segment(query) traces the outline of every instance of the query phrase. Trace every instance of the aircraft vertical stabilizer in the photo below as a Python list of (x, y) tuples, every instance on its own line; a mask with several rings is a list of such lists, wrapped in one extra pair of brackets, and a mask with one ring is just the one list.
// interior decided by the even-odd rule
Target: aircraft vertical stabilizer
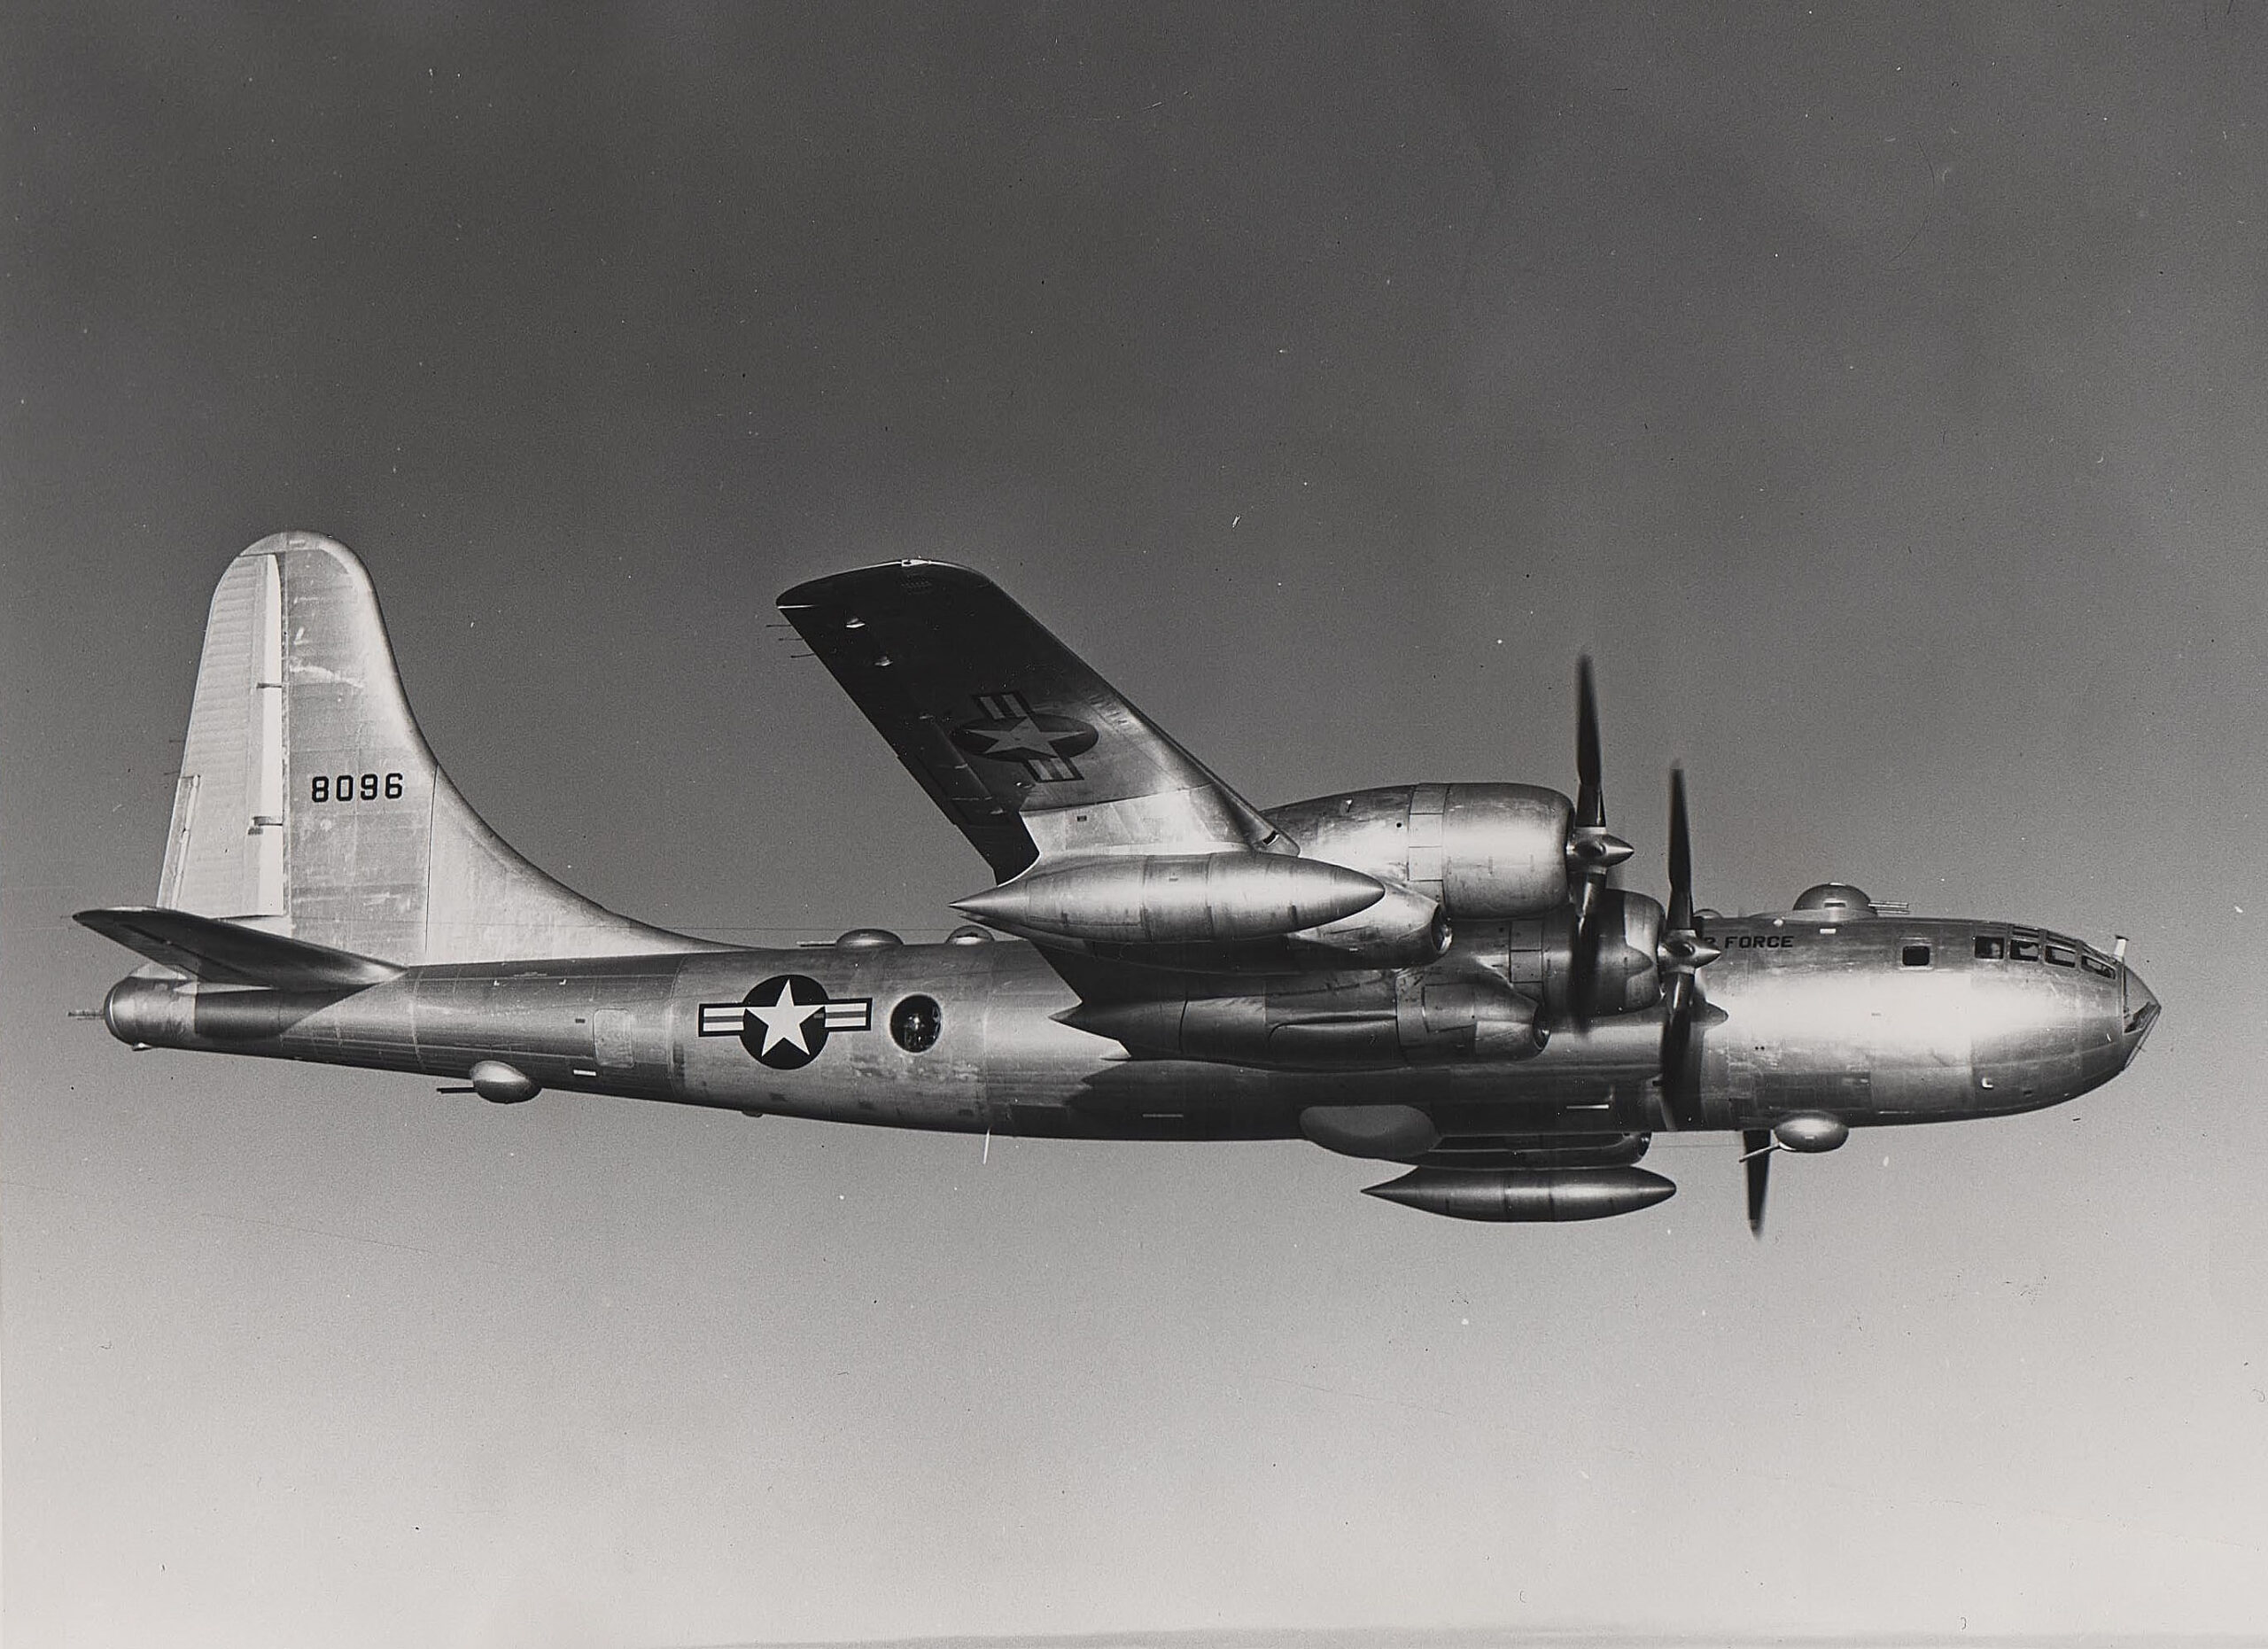
[(514, 852), (470, 808), (433, 759), (406, 701), (369, 574), (351, 551), (315, 534), (289, 532), (260, 541), (231, 563), (213, 599), (159, 889), (159, 906), (250, 925), (333, 949), (405, 965), (478, 960), (631, 954), (720, 948), (624, 918), (572, 892)]

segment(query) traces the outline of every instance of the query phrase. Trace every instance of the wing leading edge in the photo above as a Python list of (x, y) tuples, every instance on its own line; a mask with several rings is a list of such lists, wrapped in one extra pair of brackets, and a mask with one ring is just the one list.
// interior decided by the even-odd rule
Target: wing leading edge
[(1147, 718), (986, 577), (950, 564), (911, 560), (837, 573), (797, 586), (778, 598), (781, 611), (937, 805), (1005, 882), (1045, 857), (1120, 852), (1201, 852), (1288, 847), (1264, 817)]

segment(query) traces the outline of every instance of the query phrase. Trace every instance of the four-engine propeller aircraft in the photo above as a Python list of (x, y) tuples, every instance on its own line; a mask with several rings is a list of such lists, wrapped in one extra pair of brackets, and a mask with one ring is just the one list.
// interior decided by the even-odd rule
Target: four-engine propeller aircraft
[(1910, 915), (1839, 883), (1811, 888), (1788, 911), (1730, 918), (1696, 908), (1683, 780), (1672, 775), (1667, 906), (1612, 884), (1631, 847), (1608, 832), (1591, 676), (1581, 674), (1577, 797), (1516, 783), (1415, 783), (1257, 808), (1148, 719), (987, 579), (957, 566), (912, 561), (824, 577), (786, 592), (781, 609), (996, 877), (956, 906), (978, 922), (935, 945), (860, 929), (821, 947), (743, 949), (653, 929), (586, 901), (519, 858), (470, 809), (436, 765), (406, 704), (368, 573), (342, 546), (290, 533), (258, 542), (231, 564), (213, 600), (156, 906), (81, 912), (76, 920), (149, 959), (106, 997), (106, 1025), (126, 1043), (420, 1072), (502, 1103), (557, 1089), (819, 1119), (959, 1132), (1119, 1140), (1305, 1139), (1409, 1170), (1369, 1192), (1433, 1213), (1486, 1220), (1571, 1220), (1635, 1211), (1673, 1194), (1673, 1182), (1636, 1166), (1659, 1131), (1736, 1132), (1747, 1165), (1751, 1224), (1760, 1226), (1770, 1155), (1833, 1149), (1857, 1126), (1956, 1120), (2049, 1107), (2108, 1082), (2134, 1056), (2159, 1006), (2124, 961), (2039, 927)]

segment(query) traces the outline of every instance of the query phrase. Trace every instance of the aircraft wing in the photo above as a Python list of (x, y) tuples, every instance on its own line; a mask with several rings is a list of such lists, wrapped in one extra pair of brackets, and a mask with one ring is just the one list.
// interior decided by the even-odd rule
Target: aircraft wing
[(1043, 855), (1120, 852), (1193, 852), (1262, 848), (1276, 838), (1275, 828), (988, 579), (950, 564), (908, 560), (831, 575), (795, 587), (779, 597), (779, 608), (939, 806), (1005, 882)]

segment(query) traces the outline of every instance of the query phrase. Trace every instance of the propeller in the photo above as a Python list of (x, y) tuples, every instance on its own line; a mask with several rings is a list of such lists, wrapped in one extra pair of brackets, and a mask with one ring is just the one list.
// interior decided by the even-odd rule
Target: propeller
[(1760, 1240), (1764, 1224), (1771, 1155), (1781, 1147), (1771, 1131), (1751, 1129), (1743, 1132), (1743, 1163), (1745, 1168), (1748, 1222), (1753, 1235)]
[(1742, 1161), (1746, 1173), (1748, 1215), (1751, 1233), (1761, 1239), (1771, 1155), (1779, 1151), (1814, 1154), (1837, 1150), (1849, 1139), (1850, 1128), (1837, 1115), (1814, 1111), (1784, 1116), (1769, 1129), (1744, 1129)]
[(1700, 1059), (1695, 1032), (1707, 1008), (1697, 973), (1721, 954), (1721, 949), (1705, 939), (1696, 926), (1692, 892), (1689, 828), (1682, 768), (1672, 768), (1669, 862), (1670, 897), (1658, 952), (1664, 1012), (1661, 1063), (1665, 1109), (1674, 1127), (1689, 1128), (1699, 1125)]
[(1579, 657), (1578, 797), (1565, 849), (1571, 876), (1574, 880), (1575, 915), (1571, 945), (1570, 1005), (1578, 1028), (1586, 1028), (1593, 1014), (1597, 973), (1601, 895), (1614, 867), (1633, 855), (1632, 845), (1607, 831), (1601, 774), (1601, 745), (1593, 673), (1588, 655)]

